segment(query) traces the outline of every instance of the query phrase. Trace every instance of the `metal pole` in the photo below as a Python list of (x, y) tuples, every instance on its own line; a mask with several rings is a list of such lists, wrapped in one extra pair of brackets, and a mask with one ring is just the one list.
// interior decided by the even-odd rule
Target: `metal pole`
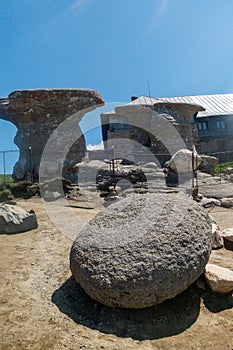
[(114, 146), (112, 146), (113, 154), (112, 165), (113, 179), (113, 185), (115, 191), (115, 158), (114, 160), (115, 156), (114, 151)]
[(32, 173), (32, 151), (31, 147), (28, 148), (29, 156), (29, 166), (30, 176), (31, 182), (33, 182)]
[(222, 164), (221, 166), (222, 160), (222, 153), (220, 153), (220, 183), (221, 185), (222, 173)]
[(112, 163), (113, 161), (112, 165), (113, 164), (112, 168), (113, 170), (113, 186), (115, 191), (115, 161), (113, 157)]
[(6, 180), (6, 160), (5, 155), (6, 151), (3, 151), (3, 173), (4, 171), (3, 182), (5, 186)]
[(195, 170), (194, 163), (194, 151), (192, 151), (192, 189), (194, 189), (194, 184), (195, 186), (194, 182), (195, 172), (194, 168)]

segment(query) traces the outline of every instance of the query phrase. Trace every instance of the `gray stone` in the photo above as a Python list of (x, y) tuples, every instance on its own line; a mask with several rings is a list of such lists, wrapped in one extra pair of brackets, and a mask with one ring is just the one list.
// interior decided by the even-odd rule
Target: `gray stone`
[(62, 197), (62, 194), (56, 191), (54, 192), (49, 191), (45, 191), (43, 197), (43, 199), (47, 201), (51, 201), (56, 200)]
[(226, 249), (231, 250), (233, 251), (233, 228), (228, 228), (224, 230), (223, 230), (222, 234), (224, 242), (224, 245)]
[(1, 205), (0, 206), (0, 233), (7, 233), (7, 234), (23, 232), (33, 229), (37, 228), (38, 224), (37, 223), (36, 215), (35, 215), (34, 211), (26, 211), (22, 208), (17, 205), (5, 204), (5, 203)]
[(218, 200), (214, 198), (207, 198), (203, 197), (201, 200), (201, 205), (205, 208), (213, 207), (214, 206), (221, 206), (221, 202)]
[(213, 175), (214, 175), (215, 171), (215, 168), (218, 163), (218, 158), (206, 155), (200, 155), (201, 159), (201, 164), (199, 166), (199, 170), (205, 173), (207, 173)]
[(217, 265), (213, 264), (207, 264), (204, 276), (206, 281), (208, 285), (211, 289), (212, 291), (220, 293), (227, 293), (233, 291), (233, 271), (229, 269), (221, 267)]
[(154, 162), (149, 162), (145, 164), (144, 163), (143, 168), (148, 168), (157, 169), (158, 167), (158, 165)]
[(98, 214), (81, 232), (76, 239), (71, 249), (70, 262), (71, 271), (77, 281), (90, 297), (108, 306), (128, 308), (143, 308), (158, 304), (167, 299), (172, 298), (183, 291), (190, 285), (204, 272), (212, 247), (212, 234), (210, 218), (203, 208), (184, 194), (149, 193), (144, 195), (138, 194), (131, 195), (110, 206), (104, 211)]
[(213, 223), (212, 224), (212, 234), (213, 236), (212, 249), (219, 249), (223, 247), (223, 238), (221, 234), (221, 232), (217, 224)]
[(217, 199), (228, 198), (233, 197), (233, 183), (230, 182), (223, 179), (219, 179), (221, 177), (213, 176), (199, 172), (198, 173), (198, 177), (199, 191), (204, 197)]
[(222, 236), (226, 239), (232, 242), (233, 242), (233, 228), (226, 228), (228, 229), (224, 229), (222, 232)]
[(229, 198), (223, 198), (220, 200), (221, 206), (225, 208), (229, 208), (233, 207), (233, 197)]
[(218, 249), (223, 248), (223, 239), (222, 234), (220, 230), (214, 217), (210, 214), (209, 213), (209, 217), (212, 225), (212, 234), (213, 238), (212, 245), (212, 249)]

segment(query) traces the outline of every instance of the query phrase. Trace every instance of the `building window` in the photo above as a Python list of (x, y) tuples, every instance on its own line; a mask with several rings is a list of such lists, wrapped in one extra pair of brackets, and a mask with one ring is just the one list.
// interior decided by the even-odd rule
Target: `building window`
[(202, 121), (198, 122), (198, 130), (208, 130), (208, 122), (206, 121)]
[(217, 129), (225, 129), (226, 127), (225, 121), (217, 121), (217, 125), (216, 123), (217, 127)]
[(121, 123), (112, 123), (111, 125), (110, 123), (109, 130), (113, 132), (114, 131), (126, 131), (130, 129), (130, 125)]

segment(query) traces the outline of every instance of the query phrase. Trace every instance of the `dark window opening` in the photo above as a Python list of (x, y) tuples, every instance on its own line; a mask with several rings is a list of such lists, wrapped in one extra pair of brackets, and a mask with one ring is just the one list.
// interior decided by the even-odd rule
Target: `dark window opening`
[(217, 121), (216, 125), (217, 127), (217, 129), (225, 129), (226, 127), (225, 121)]
[(112, 131), (126, 131), (130, 129), (130, 125), (129, 124), (117, 123), (111, 123), (109, 127), (109, 130)]
[(202, 121), (198, 122), (198, 129), (199, 131), (204, 130), (208, 130), (208, 122), (206, 121)]

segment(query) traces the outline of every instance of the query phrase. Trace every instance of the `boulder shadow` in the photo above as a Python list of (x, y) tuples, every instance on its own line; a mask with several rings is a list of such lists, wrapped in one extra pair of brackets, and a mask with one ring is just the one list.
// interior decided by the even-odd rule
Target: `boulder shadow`
[(206, 289), (202, 295), (203, 302), (207, 309), (211, 312), (216, 313), (229, 309), (233, 308), (233, 296), (231, 292), (229, 293), (218, 293), (211, 291), (207, 286)]
[(52, 294), (52, 302), (64, 313), (70, 317), (77, 323), (99, 331), (103, 333), (112, 334), (121, 337), (130, 337), (136, 340), (149, 340), (158, 339), (175, 335), (181, 333), (191, 326), (196, 320), (200, 311), (200, 294), (197, 288), (193, 285), (184, 292), (172, 299), (166, 301), (153, 307), (141, 309), (133, 309), (111, 308), (103, 305), (90, 298), (79, 285), (72, 276)]

